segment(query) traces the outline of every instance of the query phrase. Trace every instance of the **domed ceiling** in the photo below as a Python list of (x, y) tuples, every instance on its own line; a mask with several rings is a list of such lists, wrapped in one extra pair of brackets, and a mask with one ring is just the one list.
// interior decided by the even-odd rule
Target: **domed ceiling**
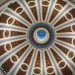
[(0, 75), (75, 75), (75, 6), (73, 1), (71, 4), (70, 0), (10, 0), (0, 5)]

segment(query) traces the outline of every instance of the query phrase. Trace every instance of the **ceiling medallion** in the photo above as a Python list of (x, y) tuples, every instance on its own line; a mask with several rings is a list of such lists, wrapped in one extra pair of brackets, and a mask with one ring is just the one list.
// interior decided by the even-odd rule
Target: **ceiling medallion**
[(39, 23), (34, 24), (36, 25), (31, 26), (31, 29), (30, 27), (28, 34), (29, 32), (28, 37), (30, 42), (34, 47), (39, 48), (45, 48), (50, 47), (50, 45), (54, 42), (55, 38), (55, 32), (53, 28), (49, 25), (45, 23), (41, 23), (43, 22)]

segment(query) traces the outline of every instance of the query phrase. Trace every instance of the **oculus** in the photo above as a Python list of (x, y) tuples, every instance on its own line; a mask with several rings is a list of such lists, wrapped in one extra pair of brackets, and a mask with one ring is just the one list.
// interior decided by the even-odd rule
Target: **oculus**
[(53, 42), (55, 38), (55, 32), (53, 28), (53, 27), (48, 24), (44, 23), (37, 23), (35, 24), (30, 27), (28, 35), (30, 43), (34, 46), (38, 48), (46, 48), (52, 45)]

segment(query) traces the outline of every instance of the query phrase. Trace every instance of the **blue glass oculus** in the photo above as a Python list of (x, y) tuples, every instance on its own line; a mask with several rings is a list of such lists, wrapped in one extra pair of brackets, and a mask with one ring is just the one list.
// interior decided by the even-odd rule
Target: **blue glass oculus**
[[(55, 39), (55, 32), (54, 32), (54, 29), (50, 25), (44, 23), (38, 23), (31, 26), (29, 30), (28, 37), (29, 37), (28, 39), (29, 39), (30, 42), (34, 46), (38, 48), (46, 48), (52, 45), (51, 45), (54, 42), (54, 39)], [(36, 35), (35, 32), (36, 32)], [(42, 40), (42, 41), (41, 40)], [(41, 41), (41, 42), (40, 42)]]
[(47, 33), (46, 32), (45, 30), (38, 30), (37, 32), (37, 36), (41, 39), (45, 38)]

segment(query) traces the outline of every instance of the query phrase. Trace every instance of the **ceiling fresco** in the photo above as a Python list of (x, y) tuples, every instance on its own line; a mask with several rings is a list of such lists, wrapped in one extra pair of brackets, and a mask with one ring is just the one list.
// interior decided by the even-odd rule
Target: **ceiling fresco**
[(4, 2), (0, 3), (0, 75), (75, 75), (75, 4), (75, 0), (5, 0)]

